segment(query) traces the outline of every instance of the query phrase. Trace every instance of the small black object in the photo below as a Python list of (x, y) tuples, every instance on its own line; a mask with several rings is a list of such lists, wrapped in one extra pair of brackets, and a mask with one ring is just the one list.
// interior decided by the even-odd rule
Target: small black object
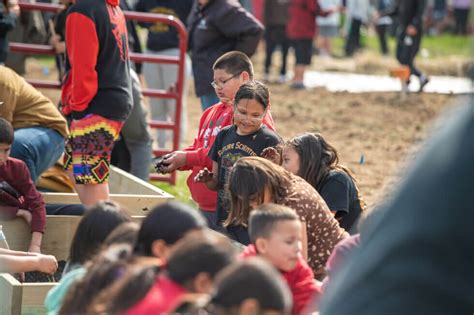
[(165, 161), (163, 161), (166, 156), (160, 156), (162, 157), (158, 157), (154, 158), (152, 162), (155, 169), (157, 173), (165, 174), (166, 172), (165, 168), (169, 165), (163, 162)]

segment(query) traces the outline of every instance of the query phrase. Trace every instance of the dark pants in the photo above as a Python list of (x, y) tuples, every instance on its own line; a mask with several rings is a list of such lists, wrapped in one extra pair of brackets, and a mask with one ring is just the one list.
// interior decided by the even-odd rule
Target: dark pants
[(351, 21), (349, 33), (346, 40), (345, 50), (346, 56), (350, 57), (351, 56), (355, 53), (356, 49), (360, 47), (360, 29), (362, 25), (362, 21), (357, 19), (352, 19)]
[(422, 74), (420, 70), (416, 68), (414, 64), (414, 60), (419, 50), (420, 44), (421, 42), (422, 30), (420, 29), (417, 30), (417, 34), (414, 36), (410, 36), (411, 40), (407, 40), (405, 28), (401, 30), (397, 39), (397, 46), (396, 57), (400, 64), (408, 66), (410, 69), (411, 74), (420, 77)]
[(286, 35), (286, 31), (285, 26), (276, 26), (268, 25), (265, 31), (265, 43), (266, 47), (265, 66), (265, 72), (267, 75), (270, 71), (270, 67), (272, 62), (272, 56), (277, 46), (281, 46), (282, 59), (280, 71), (280, 75), (286, 75), (287, 60), (287, 56), (290, 45), (290, 42)]
[(47, 215), (67, 215), (82, 216), (85, 211), (85, 207), (81, 204), (46, 204), (46, 211)]
[(383, 55), (387, 55), (388, 54), (387, 35), (387, 30), (389, 26), (390, 25), (383, 24), (382, 25), (378, 25), (376, 26), (376, 30), (378, 37), (380, 45), (380, 48)]
[(456, 9), (455, 7), (454, 12), (455, 22), (456, 26), (455, 29), (455, 33), (458, 34), (466, 35), (467, 33), (467, 26), (469, 14), (469, 8), (465, 9)]

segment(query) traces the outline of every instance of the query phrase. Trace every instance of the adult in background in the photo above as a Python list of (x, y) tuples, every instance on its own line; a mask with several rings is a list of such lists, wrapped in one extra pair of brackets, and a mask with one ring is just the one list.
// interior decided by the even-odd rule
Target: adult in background
[[(419, 92), (422, 92), (425, 86), (429, 81), (428, 76), (423, 73), (415, 66), (414, 61), (419, 50), (423, 33), (423, 15), (426, 5), (426, 0), (400, 0), (395, 2), (395, 5), (385, 11), (381, 12), (381, 16), (390, 15), (398, 15), (399, 23), (399, 28), (397, 34), (397, 42), (396, 57), (400, 64), (409, 66), (411, 75), (415, 75), (419, 80)], [(409, 84), (410, 80), (406, 83)]]
[(63, 113), (71, 118), (70, 135), (66, 144), (64, 167), (74, 179), (76, 189), (83, 205), (90, 206), (101, 200), (108, 199), (109, 193), (108, 181), (111, 152), (122, 127), (132, 108), (130, 65), (126, 22), (122, 11), (119, 7), (119, 0), (81, 0), (70, 6), (66, 21), (66, 72), (62, 92)]
[(0, 66), (0, 117), (4, 118), (12, 124), (14, 129), (14, 141), (11, 148), (11, 156), (24, 161), (28, 168), (33, 182), (46, 170), (57, 162), (64, 150), (64, 140), (68, 135), (67, 125), (66, 121), (54, 104), (50, 100), (28, 83), (19, 75), (12, 70), (4, 66)]
[(15, 1), (5, 1), (0, 2), (0, 65), (4, 64), (7, 57), (8, 50), (8, 46), (7, 33), (13, 29), (16, 25), (16, 21), (19, 14), (19, 4)]
[(264, 3), (264, 13), (265, 35), (265, 46), (266, 50), (264, 70), (264, 82), (270, 82), (270, 69), (272, 62), (272, 57), (273, 53), (278, 46), (280, 46), (281, 52), (281, 63), (279, 77), (279, 82), (282, 83), (286, 82), (287, 62), (287, 56), (290, 45), (289, 39), (286, 34), (286, 25), (288, 21), (288, 10), (289, 0), (266, 0)]
[(454, 10), (454, 14), (456, 26), (455, 31), (456, 34), (465, 35), (469, 34), (468, 33), (468, 23), (469, 13), (472, 6), (472, 0), (453, 0), (452, 6)]
[(263, 33), (263, 26), (255, 17), (244, 9), (237, 0), (197, 0), (194, 5), (188, 20), (189, 42), (189, 46), (192, 53), (192, 64), (196, 94), (201, 100), (201, 106), (203, 111), (209, 107), (220, 102), (211, 84), (213, 80), (213, 65), (217, 58), (227, 52), (235, 50), (243, 52), (249, 56), (253, 55), (256, 50), (259, 41)]
[[(147, 28), (148, 32), (146, 47), (146, 53), (155, 55), (170, 56), (179, 56), (180, 50), (178, 33), (175, 27), (160, 22), (152, 23), (146, 23), (142, 22), (140, 25)], [(193, 0), (139, 0), (135, 6), (135, 10), (141, 12), (158, 13), (172, 16), (180, 20), (185, 24), (193, 4)], [(144, 63), (144, 74), (148, 87), (153, 88), (167, 90), (172, 86), (176, 84), (178, 76), (178, 66), (174, 64), (152, 63)], [(174, 99), (150, 98), (150, 108), (152, 119), (160, 121), (175, 121), (176, 102)], [(186, 70), (184, 77), (181, 110), (180, 141), (185, 136), (187, 123), (187, 99), (189, 83), (190, 67), (191, 61), (186, 54), (185, 66)], [(158, 129), (157, 134), (157, 143), (159, 148), (165, 148), (171, 138), (168, 130)]]

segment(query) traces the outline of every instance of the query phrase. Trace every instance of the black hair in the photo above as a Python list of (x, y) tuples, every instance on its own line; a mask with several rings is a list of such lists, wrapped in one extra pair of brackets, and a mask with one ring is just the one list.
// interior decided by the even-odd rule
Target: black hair
[(265, 111), (269, 106), (269, 92), (267, 87), (262, 83), (258, 81), (250, 81), (241, 85), (236, 93), (234, 100), (234, 107), (243, 99), (250, 100), (255, 100), (262, 105)]
[(225, 71), (230, 74), (237, 75), (245, 71), (249, 74), (250, 81), (252, 80), (254, 75), (253, 65), (249, 57), (245, 53), (237, 51), (231, 51), (224, 54), (218, 58), (215, 62), (213, 66), (213, 70), (221, 69)]
[(268, 238), (273, 231), (275, 224), (282, 221), (298, 221), (299, 218), (295, 211), (288, 207), (271, 203), (262, 205), (257, 209), (251, 211), (249, 221), (249, 234), (251, 242), (254, 244), (258, 238)]
[(152, 245), (155, 240), (163, 240), (166, 244), (171, 245), (180, 239), (188, 232), (195, 229), (201, 229), (207, 227), (207, 222), (203, 216), (195, 209), (183, 203), (172, 201), (167, 203), (161, 204), (152, 209), (152, 210), (143, 221), (140, 228), (134, 250), (137, 255), (152, 256)]
[(10, 145), (13, 143), (14, 137), (14, 130), (10, 122), (3, 118), (0, 118), (0, 144), (6, 144)]
[(103, 246), (107, 247), (111, 246), (115, 244), (126, 244), (133, 247), (136, 242), (138, 236), (138, 232), (140, 227), (136, 222), (125, 222), (116, 227), (108, 236), (104, 241)]
[(224, 270), (217, 277), (215, 285), (215, 293), (211, 302), (215, 307), (227, 309), (226, 313), (230, 313), (233, 309), (238, 308), (241, 303), (247, 299), (254, 299), (258, 302), (262, 312), (271, 310), (279, 312), (283, 314), (289, 313), (292, 307), (292, 295), (281, 275), (275, 268), (260, 258), (255, 257), (235, 263)]
[(93, 257), (100, 249), (104, 241), (113, 230), (122, 223), (131, 221), (130, 217), (116, 202), (110, 201), (101, 201), (87, 210), (81, 220), (78, 226), (71, 244), (69, 259), (69, 265), (79, 264), (81, 265)]
[(190, 234), (181, 240), (173, 250), (168, 258), (166, 270), (169, 277), (174, 281), (184, 286), (193, 279), (200, 273), (207, 273), (212, 279), (222, 269), (233, 262), (236, 256), (236, 249), (226, 237), (214, 232), (203, 232)]

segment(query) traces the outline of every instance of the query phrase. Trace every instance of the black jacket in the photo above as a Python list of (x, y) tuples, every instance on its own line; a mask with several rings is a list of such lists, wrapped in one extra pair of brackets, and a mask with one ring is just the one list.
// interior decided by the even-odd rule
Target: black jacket
[(189, 43), (192, 61), (196, 93), (199, 96), (211, 93), (214, 91), (210, 84), (213, 79), (213, 72), (212, 67), (215, 61), (224, 53), (235, 50), (240, 51), (250, 56), (255, 52), (259, 41), (263, 33), (263, 26), (254, 16), (249, 13), (241, 6), (237, 0), (211, 0), (207, 5), (202, 8), (198, 6), (197, 1), (195, 3), (188, 19)]
[(7, 33), (15, 27), (16, 23), (16, 17), (13, 13), (8, 13), (6, 8), (3, 3), (0, 2), (0, 63), (4, 63), (7, 57), (8, 50), (8, 46)]
[(389, 15), (393, 16), (398, 15), (400, 25), (405, 28), (410, 25), (415, 26), (418, 30), (422, 29), (423, 21), (423, 14), (425, 10), (426, 4), (426, 0), (397, 0), (392, 7), (382, 12), (381, 11), (381, 15)]

